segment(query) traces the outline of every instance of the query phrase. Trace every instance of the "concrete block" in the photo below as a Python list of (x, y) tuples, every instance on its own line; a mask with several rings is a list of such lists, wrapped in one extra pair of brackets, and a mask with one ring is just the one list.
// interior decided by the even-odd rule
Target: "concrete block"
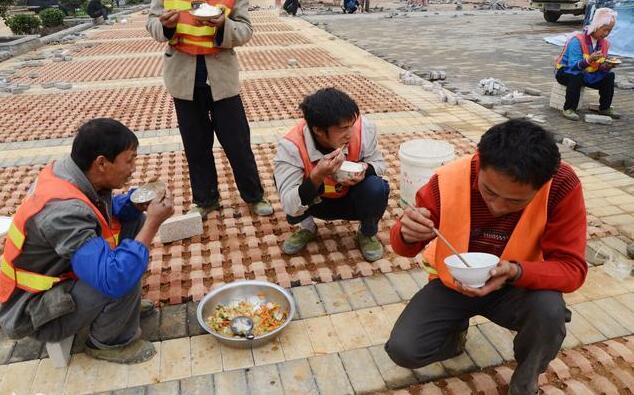
[(55, 84), (55, 87), (58, 89), (67, 90), (72, 88), (72, 84), (70, 83), (63, 82), (59, 82)]
[(368, 349), (357, 349), (340, 353), (341, 358), (353, 388), (356, 393), (364, 393), (377, 392), (386, 389), (386, 385)]
[(611, 125), (613, 121), (612, 117), (607, 116), (592, 114), (585, 114), (585, 118), (584, 119), (586, 123), (600, 124), (607, 125)]
[(320, 393), (325, 395), (330, 394), (336, 395), (343, 394), (353, 394), (354, 392), (338, 354), (332, 354), (322, 355), (311, 358), (308, 360), (316, 381)]
[(199, 213), (192, 213), (183, 215), (171, 217), (162, 224), (159, 230), (159, 238), (162, 243), (167, 243), (192, 237), (203, 233), (203, 227), (202, 218)]
[(45, 89), (47, 89), (54, 88), (58, 82), (54, 81), (50, 81), (52, 82), (45, 82), (41, 84), (41, 87)]
[(287, 64), (292, 67), (296, 67), (300, 64), (299, 63), (297, 59), (290, 58), (292, 59), (288, 59)]
[(291, 288), (291, 291), (294, 297), (300, 318), (304, 319), (325, 315), (326, 311), (314, 285)]
[(65, 368), (68, 364), (70, 360), (70, 353), (74, 338), (74, 336), (71, 336), (64, 339), (59, 342), (51, 343), (46, 343), (47, 352), (53, 364), (57, 368)]
[(542, 94), (543, 93), (539, 90), (534, 88), (530, 88), (526, 87), (528, 88), (524, 88), (524, 93), (528, 95), (535, 96), (541, 96)]

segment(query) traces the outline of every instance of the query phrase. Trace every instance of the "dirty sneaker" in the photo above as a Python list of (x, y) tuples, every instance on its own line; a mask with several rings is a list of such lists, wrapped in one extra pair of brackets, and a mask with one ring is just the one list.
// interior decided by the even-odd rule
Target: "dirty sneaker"
[(146, 318), (152, 315), (156, 310), (154, 304), (151, 300), (147, 299), (141, 299), (140, 306), (140, 317), (142, 318)]
[(611, 117), (611, 118), (616, 119), (620, 119), (621, 117), (621, 115), (615, 111), (613, 107), (609, 107), (611, 108), (604, 110), (600, 110), (599, 109), (598, 114)]
[(255, 203), (249, 204), (250, 210), (258, 216), (269, 216), (273, 214), (273, 209), (271, 204), (265, 199), (261, 199), (261, 200)]
[(367, 236), (363, 235), (359, 230), (357, 233), (357, 240), (363, 256), (367, 261), (372, 262), (382, 258), (384, 254), (384, 250), (383, 246), (376, 236)]
[(201, 206), (197, 204), (193, 204), (188, 212), (188, 214), (195, 213), (197, 212), (201, 215), (202, 219), (206, 219), (209, 213), (216, 210), (220, 209), (220, 204), (218, 200), (217, 200), (208, 206)]
[(575, 121), (581, 120), (578, 114), (573, 110), (572, 109), (568, 109), (563, 111), (562, 110), (562, 115), (567, 119)]
[(106, 349), (101, 349), (95, 348), (92, 344), (88, 343), (85, 349), (86, 354), (96, 359), (122, 364), (135, 364), (144, 362), (149, 360), (157, 353), (152, 343), (146, 340), (138, 339), (125, 346)]
[(316, 238), (316, 234), (306, 229), (300, 229), (292, 234), (289, 238), (284, 241), (281, 248), (284, 253), (288, 255), (292, 255), (296, 254), (304, 248), (308, 243)]

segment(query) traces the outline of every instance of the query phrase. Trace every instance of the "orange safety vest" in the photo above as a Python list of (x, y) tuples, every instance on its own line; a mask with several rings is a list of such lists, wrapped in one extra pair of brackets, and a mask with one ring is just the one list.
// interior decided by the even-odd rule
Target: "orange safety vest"
[[(214, 27), (200, 25), (195, 17), (189, 13), (193, 9), (191, 0), (164, 0), (164, 8), (167, 10), (179, 10), (179, 17), (175, 33), (169, 41), (170, 45), (180, 51), (192, 55), (209, 55), (218, 53), (223, 49), (215, 46), (216, 28)], [(208, 5), (224, 8), (225, 18), (228, 18), (235, 4), (235, 0), (205, 0)]]
[[(440, 223), (439, 230), (459, 252), (467, 252), (469, 245), (471, 220), (471, 162), (474, 155), (470, 155), (442, 167), (437, 171), (440, 196)], [(519, 261), (523, 260), (538, 261), (543, 259), (540, 243), (547, 221), (547, 207), (551, 181), (541, 187), (532, 200), (524, 210), (502, 254), (501, 259)], [(435, 238), (424, 251), (425, 269), (429, 274), (429, 279), (440, 278), (445, 286), (456, 289), (455, 282), (444, 262), (445, 258), (453, 254), (444, 243), (438, 243)]]
[(41, 211), (47, 203), (53, 200), (63, 200), (76, 199), (82, 201), (93, 210), (99, 221), (103, 237), (113, 249), (117, 246), (120, 229), (120, 224), (113, 218), (112, 225), (109, 225), (105, 218), (89, 199), (73, 184), (54, 175), (52, 164), (48, 164), (39, 175), (32, 193), (28, 195), (19, 207), (13, 219), (8, 232), (3, 254), (0, 258), (0, 303), (7, 302), (17, 288), (32, 293), (39, 293), (50, 289), (57, 283), (74, 277), (72, 272), (65, 273), (57, 277), (45, 275), (17, 268), (14, 263), (21, 253), (27, 236), (26, 231), (26, 224), (28, 220)]
[[(314, 165), (310, 160), (304, 137), (304, 128), (306, 124), (303, 119), (292, 129), (285, 135), (285, 138), (295, 144), (299, 151), (304, 167), (304, 179), (309, 178)], [(353, 132), (348, 147), (348, 153), (345, 160), (356, 162), (360, 160), (362, 129), (360, 115), (353, 126)], [(340, 198), (345, 196), (350, 188), (341, 185), (333, 178), (329, 176), (324, 181), (324, 192), (321, 196), (325, 198)]]
[[(575, 38), (579, 41), (582, 49), (583, 57), (587, 61), (591, 55), (590, 46), (591, 48), (591, 38), (589, 35), (581, 34), (577, 34), (572, 37), (566, 42), (560, 55), (556, 58), (555, 65), (557, 70), (565, 66), (561, 62), (569, 44)], [(604, 57), (608, 57), (609, 41), (605, 39), (601, 39), (597, 42)], [(589, 64), (584, 70), (585, 72), (592, 73), (598, 71), (600, 65), (605, 60), (600, 60)]]

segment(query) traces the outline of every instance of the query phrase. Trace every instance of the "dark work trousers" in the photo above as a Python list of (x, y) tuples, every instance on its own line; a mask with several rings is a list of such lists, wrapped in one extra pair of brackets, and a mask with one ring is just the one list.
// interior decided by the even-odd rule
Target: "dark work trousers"
[(217, 174), (212, 151), (215, 133), (231, 165), (238, 189), (243, 200), (248, 203), (255, 203), (262, 199), (263, 193), (257, 167), (250, 143), (250, 130), (243, 105), (239, 95), (214, 102), (211, 93), (210, 86), (201, 87), (195, 86), (193, 101), (174, 98), (175, 107), (181, 135), (188, 164), (193, 197), (193, 203), (203, 207), (213, 205), (219, 198)]
[[(80, 279), (70, 284), (59, 285), (56, 287), (67, 286), (71, 287), (70, 292), (75, 308), (73, 312), (62, 316), (45, 324), (34, 333), (33, 337), (40, 341), (55, 342), (76, 334), (84, 327), (89, 327), (89, 338), (96, 347), (104, 349), (126, 345), (139, 338), (141, 334), (140, 321), (141, 282), (126, 295), (118, 299), (109, 298)], [(120, 239), (135, 238), (145, 221), (145, 216), (141, 215), (137, 220), (122, 223)], [(55, 288), (46, 292), (55, 292)]]
[(534, 394), (537, 390), (537, 380), (540, 373), (544, 372), (548, 364), (557, 354), (566, 335), (565, 322), (570, 322), (570, 311), (566, 309), (561, 292), (543, 290), (535, 291), (516, 288), (508, 286), (481, 298), (465, 296), (443, 285), (440, 280), (436, 279), (431, 281), (412, 298), (397, 321), (385, 346), (386, 352), (397, 365), (411, 369), (419, 368), (429, 364), (456, 356), (459, 351), (459, 333), (469, 328), (469, 318), (480, 314), (498, 325), (518, 332), (514, 340), (514, 354), (518, 364), (510, 382), (510, 394), (517, 395)]
[(596, 83), (590, 84), (585, 83), (582, 73), (575, 75), (566, 73), (561, 69), (556, 73), (556, 78), (559, 83), (567, 87), (564, 108), (564, 110), (572, 109), (576, 111), (578, 107), (580, 98), (581, 88), (585, 86), (590, 88), (599, 90), (600, 100), (599, 110), (606, 110), (610, 108), (613, 99), (615, 75), (613, 72), (609, 72), (603, 79)]
[(387, 206), (389, 194), (389, 183), (376, 175), (371, 175), (366, 177), (363, 181), (351, 187), (348, 192), (344, 197), (335, 199), (323, 198), (320, 203), (312, 205), (303, 215), (295, 217), (286, 216), (290, 224), (296, 224), (310, 216), (325, 220), (361, 220), (360, 231), (366, 236), (374, 236), (378, 231), (378, 223), (385, 211)]

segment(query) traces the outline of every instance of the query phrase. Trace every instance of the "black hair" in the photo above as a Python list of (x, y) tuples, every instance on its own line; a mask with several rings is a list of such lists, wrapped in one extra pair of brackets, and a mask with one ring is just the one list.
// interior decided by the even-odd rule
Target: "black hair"
[(87, 171), (98, 156), (104, 156), (108, 161), (113, 162), (118, 155), (127, 150), (135, 150), (138, 146), (138, 140), (135, 134), (127, 127), (118, 121), (110, 118), (98, 118), (89, 121), (80, 126), (74, 139), (71, 151), (71, 158), (82, 171)]
[(559, 168), (561, 157), (557, 146), (552, 134), (540, 126), (526, 120), (516, 119), (518, 120), (510, 120), (492, 127), (483, 135), (478, 145), (481, 169), (492, 168), (509, 176), (519, 183), (529, 184), (536, 189), (540, 188), (555, 175)]
[(335, 88), (325, 88), (319, 90), (312, 94), (305, 97), (299, 107), (310, 130), (312, 132), (314, 127), (318, 127), (325, 130), (332, 126), (338, 125), (343, 121), (350, 120), (358, 116), (360, 112), (357, 104), (349, 95)]

